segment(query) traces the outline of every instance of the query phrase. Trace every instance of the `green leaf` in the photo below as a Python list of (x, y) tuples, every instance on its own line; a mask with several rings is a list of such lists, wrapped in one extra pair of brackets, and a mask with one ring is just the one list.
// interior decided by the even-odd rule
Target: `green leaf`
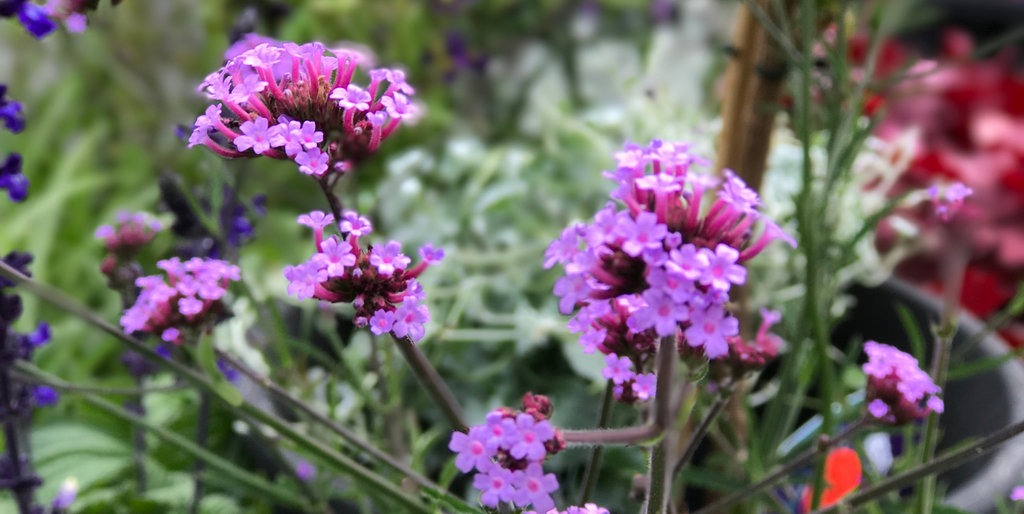
[(432, 506), (443, 509), (454, 514), (486, 514), (482, 510), (472, 507), (463, 501), (445, 493), (437, 489), (423, 489), (424, 495), (429, 499)]
[(217, 366), (217, 361), (212, 337), (202, 337), (199, 342), (197, 354), (197, 359), (200, 365), (211, 380), (215, 392), (231, 405), (237, 407), (243, 403), (244, 399), (239, 391), (231, 384), (227, 381)]
[(913, 356), (920, 362), (923, 362), (924, 358), (925, 345), (924, 340), (916, 319), (910, 309), (902, 303), (896, 306), (898, 313), (905, 330), (910, 341)]
[(1024, 355), (1024, 347), (1013, 350), (1004, 354), (975, 360), (952, 368), (948, 371), (947, 380), (951, 381), (965, 378), (997, 368), (1007, 363)]
[(447, 489), (458, 474), (459, 472), (455, 465), (454, 458), (448, 460), (442, 469), (438, 482), (438, 485), (443, 489)]

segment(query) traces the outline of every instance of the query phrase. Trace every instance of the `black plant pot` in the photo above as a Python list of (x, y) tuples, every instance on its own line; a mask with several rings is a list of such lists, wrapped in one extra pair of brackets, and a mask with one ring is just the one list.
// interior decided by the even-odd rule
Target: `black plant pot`
[[(979, 438), (1024, 419), (1024, 367), (1019, 360), (1013, 360), (994, 370), (948, 383), (945, 389), (945, 412), (941, 418), (943, 434), (938, 447), (939, 452), (968, 440)], [(909, 352), (910, 341), (898, 315), (897, 306), (902, 304), (909, 308), (929, 343), (929, 327), (938, 321), (941, 308), (940, 300), (921, 292), (903, 281), (891, 279), (878, 288), (855, 286), (848, 291), (857, 299), (857, 304), (833, 333), (833, 343), (845, 347), (854, 337), (889, 344)], [(964, 465), (940, 475), (940, 480), (948, 485), (945, 503), (953, 507), (980, 514), (996, 513), (995, 499), (1007, 497), (1013, 487), (1024, 481), (1024, 438), (1018, 436), (994, 452), (975, 459)], [(970, 361), (1005, 354), (1010, 348), (997, 336), (989, 336), (967, 354), (966, 360)], [(953, 342), (954, 351), (982, 331), (982, 323), (965, 315), (961, 320), (960, 329)], [(927, 344), (927, 357), (922, 366), (927, 369), (932, 355), (931, 344)]]

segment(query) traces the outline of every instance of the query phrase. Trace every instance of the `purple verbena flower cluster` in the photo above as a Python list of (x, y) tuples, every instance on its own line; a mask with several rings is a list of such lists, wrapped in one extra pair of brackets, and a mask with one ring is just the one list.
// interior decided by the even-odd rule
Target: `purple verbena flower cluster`
[(940, 192), (939, 186), (934, 186), (928, 189), (929, 196), (936, 213), (942, 221), (948, 223), (963, 206), (965, 198), (972, 195), (974, 191), (962, 183), (956, 182), (946, 187)]
[(401, 122), (417, 115), (411, 100), (414, 89), (406, 83), (404, 71), (381, 68), (369, 71), (370, 83), (364, 88), (351, 82), (360, 60), (359, 53), (346, 50), (329, 50), (317, 42), (300, 45), (263, 38), (255, 47), (239, 52), (240, 48), (233, 47), (226, 56), (227, 64), (206, 78), (199, 89), (216, 102), (196, 119), (188, 146), (204, 145), (223, 157), (253, 157), (258, 155), (295, 161), (300, 172), (321, 179), (332, 173), (342, 174), (377, 151), (380, 143), (396, 130)]
[[(16, 152), (11, 152), (0, 164), (0, 189), (6, 190), (9, 198), (13, 202), (21, 202), (27, 197), (29, 184), (28, 179), (21, 173), (22, 167), (22, 156)], [(25, 123), (21, 102), (5, 99), (7, 88), (6, 84), (0, 84), (0, 118), (7, 129), (16, 134), (24, 129)]]
[(496, 409), (487, 415), (485, 423), (471, 427), (468, 433), (454, 432), (448, 448), (458, 454), (455, 461), (456, 467), (465, 474), (475, 469), (479, 472), (474, 478), (473, 486), (482, 491), (481, 502), (488, 507), (497, 508), (499, 502), (512, 502), (521, 507), (532, 505), (538, 512), (550, 512), (555, 506), (550, 494), (560, 487), (553, 474), (543, 472), (542, 463), (545, 458), (564, 449), (566, 444), (559, 430), (552, 427), (549, 419), (552, 412), (550, 401), (544, 396), (527, 393), (523, 400), (524, 411), (515, 411), (509, 408)]
[(166, 272), (167, 279), (160, 275), (142, 277), (136, 280), (136, 285), (142, 289), (135, 304), (125, 312), (121, 319), (121, 324), (127, 333), (142, 331), (157, 335), (164, 341), (176, 344), (181, 344), (202, 332), (211, 329), (225, 311), (223, 299), (230, 281), (240, 281), (240, 272), (238, 267), (221, 260), (194, 258), (182, 263), (177, 257), (158, 262), (158, 267)]
[(863, 366), (863, 370), (868, 376), (867, 394), (868, 410), (871, 415), (884, 423), (892, 425), (903, 425), (923, 417), (933, 411), (941, 413), (945, 407), (939, 395), (941, 390), (924, 371), (920, 369), (917, 360), (911, 356), (893, 347), (868, 340), (863, 346), (869, 360)]
[[(615, 155), (618, 165), (614, 172), (604, 172), (619, 185), (611, 196), (626, 206), (621, 210), (614, 201), (598, 212), (590, 224), (577, 223), (567, 227), (545, 252), (545, 267), (563, 264), (567, 274), (556, 282), (553, 292), (560, 297), (559, 308), (565, 314), (582, 307), (568, 326), (573, 333), (581, 332), (580, 343), (588, 354), (598, 349), (609, 356), (603, 373), (615, 382), (620, 400), (628, 403), (653, 396), (653, 376), (641, 373), (655, 354), (657, 339), (681, 334), (685, 344), (712, 359), (729, 355), (730, 339), (738, 335), (738, 321), (726, 309), (731, 286), (745, 284), (747, 271), (742, 265), (777, 239), (796, 244), (779, 226), (759, 213), (760, 197), (729, 170), (717, 193), (717, 199), (705, 214), (701, 207), (705, 193), (719, 185), (719, 178), (690, 171), (692, 165), (704, 161), (688, 152), (688, 145), (655, 140), (645, 147), (629, 144)], [(760, 221), (764, 227), (759, 237), (753, 237), (753, 226)]]
[(101, 270), (108, 276), (119, 263), (124, 263), (134, 260), (140, 250), (151, 242), (159, 231), (163, 228), (159, 222), (146, 213), (134, 213), (122, 212), (118, 214), (117, 224), (100, 226), (95, 232), (95, 237), (103, 241), (108, 254), (101, 265)]
[(367, 219), (351, 211), (346, 212), (343, 220), (336, 224), (341, 234), (324, 239), (323, 228), (335, 224), (334, 215), (315, 211), (298, 217), (298, 223), (313, 228), (317, 251), (306, 263), (284, 268), (284, 275), (289, 280), (288, 293), (302, 299), (314, 298), (332, 303), (351, 302), (357, 311), (355, 321), (358, 326), (368, 326), (376, 336), (390, 332), (396, 337), (419, 341), (425, 333), (424, 325), (430, 321), (430, 314), (425, 305), (419, 304), (425, 297), (422, 287), (415, 279), (430, 265), (443, 259), (444, 251), (427, 244), (420, 251), (421, 262), (410, 268), (411, 259), (402, 253), (400, 243), (393, 241), (383, 244), (374, 244), (365, 250), (360, 247), (359, 237), (371, 233), (372, 225)]

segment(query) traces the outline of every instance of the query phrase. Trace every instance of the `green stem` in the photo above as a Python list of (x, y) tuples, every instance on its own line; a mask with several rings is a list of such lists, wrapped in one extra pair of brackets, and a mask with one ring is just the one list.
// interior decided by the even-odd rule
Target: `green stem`
[[(220, 401), (224, 401), (213, 384), (204, 376), (192, 369), (174, 360), (165, 359), (146, 345), (113, 326), (98, 315), (58, 290), (35, 281), (0, 260), (0, 275), (10, 279), (24, 290), (32, 293), (47, 302), (76, 316), (116, 338), (151, 362), (178, 375), (200, 390), (209, 393)], [(304, 434), (298, 432), (280, 418), (265, 412), (245, 400), (237, 407), (259, 421), (271, 426), (298, 445), (316, 454), (340, 473), (351, 477), (356, 481), (408, 508), (407, 512), (430, 514), (429, 509), (415, 497), (352, 460)]]
[(708, 432), (713, 422), (722, 411), (729, 401), (729, 394), (719, 394), (711, 406), (703, 419), (692, 435), (683, 453), (674, 466), (672, 472), (672, 477), (677, 476), (682, 470), (692, 459), (698, 447)]
[[(199, 404), (196, 427), (196, 446), (201, 449), (206, 450), (209, 433), (209, 425), (211, 405), (210, 404), (210, 393), (201, 392), (199, 395)], [(203, 477), (205, 470), (204, 461), (198, 458), (194, 465), (193, 472), (193, 492), (192, 501), (190, 509), (190, 514), (199, 514), (200, 507), (204, 491), (204, 487)]]
[[(959, 307), (964, 274), (969, 257), (969, 252), (965, 247), (959, 245), (949, 253), (944, 266), (944, 303), (941, 325), (935, 330), (935, 353), (932, 371), (933, 382), (941, 389), (945, 387), (951, 353), (952, 342), (957, 330), (959, 318)], [(918, 514), (931, 514), (935, 498), (937, 477), (933, 475), (924, 479), (916, 492), (916, 505)], [(939, 413), (932, 411), (928, 417), (922, 455), (922, 464), (926, 464), (933, 459), (939, 436)]]
[[(803, 188), (799, 199), (801, 244), (806, 256), (806, 277), (805, 314), (810, 320), (815, 352), (818, 365), (819, 386), (823, 401), (822, 416), (822, 434), (831, 434), (835, 423), (831, 408), (833, 401), (831, 362), (829, 355), (830, 343), (821, 305), (820, 291), (822, 268), (820, 260), (821, 256), (817, 239), (820, 229), (819, 201), (814, 193), (815, 183), (811, 158), (812, 133), (810, 113), (811, 105), (811, 87), (813, 46), (815, 41), (815, 0), (803, 0), (800, 10), (801, 34), (803, 45), (803, 53), (801, 61), (801, 84), (799, 90), (799, 112), (797, 130), (802, 141), (803, 157), (802, 176)], [(824, 486), (824, 459), (817, 463), (813, 481), (812, 508), (818, 507)]]
[[(592, 449), (590, 458), (585, 469), (583, 482), (584, 486), (579, 504), (582, 505), (588, 502), (595, 486), (600, 472), (600, 465), (603, 452), (603, 446), (596, 446)], [(608, 426), (613, 405), (614, 395), (614, 383), (608, 379), (603, 397), (598, 426), (599, 429), (604, 429)]]
[(468, 431), (468, 426), (464, 420), (462, 409), (454, 395), (420, 349), (408, 337), (400, 338), (392, 336), (396, 345), (422, 386), (446, 416), (453, 429), (464, 432)]
[(348, 428), (330, 419), (268, 379), (262, 376), (234, 357), (217, 349), (217, 356), (222, 359), (234, 368), (290, 406), (300, 410), (311, 418), (320, 423), (366, 453), (397, 470), (421, 486), (429, 488), (438, 488), (437, 484), (416, 472), (409, 467), (362, 439)]
[(201, 461), (253, 491), (266, 496), (281, 504), (308, 510), (310, 505), (294, 495), (294, 493), (281, 486), (243, 469), (213, 453), (199, 446), (178, 434), (154, 424), (92, 393), (82, 393), (69, 387), (71, 384), (43, 371), (29, 363), (19, 361), (16, 366), (21, 372), (44, 380), (56, 389), (81, 394), (84, 401), (118, 418), (144, 429), (171, 445)]
[(648, 514), (663, 514), (665, 511), (667, 494), (666, 493), (670, 480), (668, 479), (667, 440), (663, 439), (654, 447), (651, 453), (649, 474), (650, 478), (648, 496), (645, 513)]

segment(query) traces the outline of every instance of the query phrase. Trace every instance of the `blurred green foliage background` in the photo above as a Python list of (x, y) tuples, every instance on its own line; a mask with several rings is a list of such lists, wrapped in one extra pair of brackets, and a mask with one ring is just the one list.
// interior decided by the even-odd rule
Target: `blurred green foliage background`
[[(427, 114), (417, 126), (403, 128), (341, 188), (345, 204), (371, 216), (377, 231), (414, 248), (427, 241), (444, 246), (450, 258), (422, 277), (434, 318), (424, 348), (476, 422), (497, 405), (516, 405), (526, 390), (553, 396), (556, 425), (572, 428), (594, 425), (600, 393), (600, 357), (582, 355), (568, 334), (550, 291), (557, 272), (542, 270), (542, 250), (570, 221), (586, 219), (607, 201), (608, 182), (599, 173), (611, 164), (611, 153), (626, 140), (689, 139), (710, 156), (710, 137), (714, 108), (707, 99), (729, 22), (730, 6), (706, 0), (679, 3), (657, 0), (320, 0), (252, 3), (261, 15), (256, 31), (285, 41), (355, 42), (375, 54), (377, 64), (405, 67)], [(293, 222), (299, 213), (328, 208), (317, 187), (289, 163), (262, 159), (226, 162), (202, 148), (189, 149), (175, 134), (175, 125), (189, 125), (206, 105), (194, 88), (220, 64), (234, 22), (249, 4), (225, 0), (135, 0), (112, 9), (105, 1), (83, 35), (60, 33), (38, 43), (13, 24), (0, 25), (0, 81), (9, 84), (9, 96), (24, 103), (28, 124), (22, 135), (0, 134), (0, 150), (22, 152), (32, 189), (25, 204), (0, 203), (0, 249), (33, 252), (35, 278), (62, 289), (115, 322), (122, 306), (97, 269), (103, 252), (92, 232), (124, 210), (156, 212), (168, 226), (173, 219), (161, 209), (157, 180), (161, 173), (174, 172), (198, 195), (226, 180), (245, 198), (266, 193), (268, 215), (255, 219), (257, 237), (241, 249), (240, 262), (251, 294), (239, 294), (230, 328), (218, 334), (217, 344), (266, 369), (310, 401), (319, 402), (373, 440), (383, 441), (383, 424), (354, 415), (376, 400), (322, 379), (313, 362), (300, 359), (296, 369), (280, 370), (241, 335), (257, 326), (257, 305), (285, 297), (282, 267), (306, 260), (312, 251), (309, 234)], [(144, 498), (132, 495), (130, 428), (69, 398), (55, 408), (37, 412), (33, 435), (37, 467), (47, 482), (38, 496), (48, 502), (62, 479), (73, 475), (83, 487), (78, 512), (184, 512), (191, 460), (153, 441), (151, 490)], [(133, 384), (119, 361), (120, 343), (26, 295), (22, 330), (44, 319), (54, 326), (55, 341), (36, 356), (39, 366), (74, 383), (119, 387)], [(387, 381), (402, 388), (398, 408), (408, 415), (412, 464), (435, 476), (443, 471), (449, 432), (405, 368), (385, 355)], [(631, 478), (645, 466), (639, 449), (609, 450), (596, 499), (616, 512), (637, 507), (627, 499)], [(149, 395), (148, 418), (191, 437), (196, 399), (193, 392)], [(204, 512), (261, 512), (268, 507), (211, 472), (214, 493), (204, 504)], [(214, 421), (212, 448), (236, 462), (257, 469), (240, 432), (222, 412)], [(574, 502), (587, 451), (571, 449), (550, 464), (563, 483), (559, 505)], [(345, 343), (363, 383), (376, 384), (372, 343), (358, 335)], [(146, 252), (144, 267), (171, 255), (175, 243), (165, 231)], [(308, 330), (325, 320), (308, 301), (299, 323)], [(322, 390), (335, 385), (343, 396), (336, 405)], [(359, 500), (358, 491), (337, 491)]]

